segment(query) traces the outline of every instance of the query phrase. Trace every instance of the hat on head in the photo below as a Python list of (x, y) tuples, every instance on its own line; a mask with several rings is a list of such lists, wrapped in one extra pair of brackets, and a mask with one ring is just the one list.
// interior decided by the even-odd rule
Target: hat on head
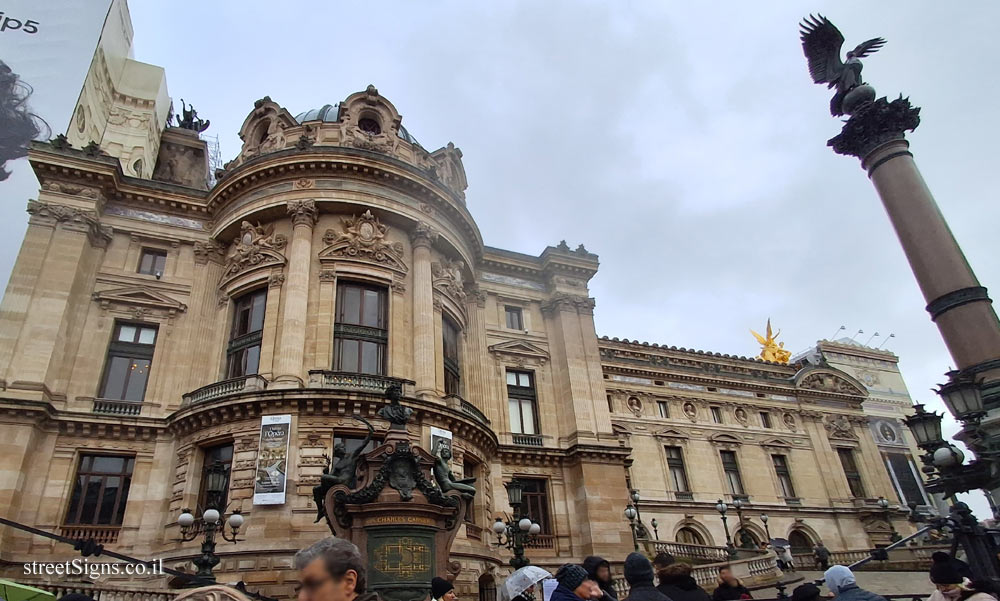
[(932, 554), (932, 565), (929, 573), (931, 581), (936, 584), (959, 584), (963, 582), (963, 579), (959, 572), (955, 563), (950, 555), (941, 551)]
[(819, 587), (812, 583), (806, 583), (795, 588), (791, 596), (792, 601), (811, 601), (818, 598), (821, 593)]
[(555, 577), (559, 584), (573, 591), (582, 584), (588, 577), (586, 570), (581, 566), (573, 564), (563, 564), (556, 573)]
[(431, 582), (431, 586), (432, 598), (436, 599), (440, 599), (448, 592), (454, 589), (453, 583), (441, 577), (434, 577)]
[(628, 555), (624, 563), (624, 576), (629, 585), (652, 584), (654, 574), (652, 566), (646, 556), (638, 552), (633, 552)]
[(653, 560), (653, 564), (658, 567), (665, 567), (675, 563), (675, 559), (669, 552), (662, 551), (655, 556)]

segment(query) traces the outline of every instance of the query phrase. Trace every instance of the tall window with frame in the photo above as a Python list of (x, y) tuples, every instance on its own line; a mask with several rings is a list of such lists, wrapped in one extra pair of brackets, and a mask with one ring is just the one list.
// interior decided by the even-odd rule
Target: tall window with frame
[(668, 468), (671, 483), (675, 492), (684, 493), (690, 492), (690, 489), (683, 458), (682, 449), (676, 446), (665, 446)]
[(777, 478), (781, 489), (782, 496), (786, 498), (796, 498), (795, 492), (791, 477), (787, 456), (775, 454), (771, 456)]
[[(477, 470), (477, 463), (467, 455), (463, 459), (463, 478), (474, 478), (478, 477)], [(477, 522), (477, 512), (475, 498), (468, 500), (468, 506), (465, 514), (464, 521), (475, 525)]]
[(721, 450), (720, 455), (727, 487), (731, 495), (743, 496), (745, 493), (740, 473), (736, 452), (728, 450)]
[(162, 277), (164, 272), (167, 253), (163, 250), (143, 248), (141, 254), (137, 273)]
[(235, 299), (233, 319), (227, 351), (227, 378), (233, 378), (256, 374), (258, 373), (266, 302), (267, 288), (249, 292)]
[(512, 434), (539, 434), (537, 418), (535, 381), (533, 372), (514, 370), (506, 370), (509, 413)]
[(863, 498), (866, 496), (861, 476), (857, 466), (853, 449), (841, 447), (838, 447), (837, 452), (847, 480), (852, 497), (859, 498)]
[(157, 327), (149, 324), (125, 323), (115, 323), (112, 339), (109, 345), (99, 396), (104, 399), (133, 401), (140, 402), (144, 400), (157, 336)]
[(352, 282), (339, 282), (337, 288), (337, 298), (336, 317), (334, 328), (334, 370), (343, 372), (386, 375), (386, 353), (388, 337), (387, 296), (385, 288), (376, 285)]
[(547, 483), (545, 479), (533, 478), (517, 478), (523, 484), (523, 510), (525, 515), (541, 526), (540, 534), (553, 534), (548, 509)]
[(442, 319), (443, 356), (444, 372), (444, 387), (446, 395), (460, 394), (460, 383), (461, 377), (459, 343), (459, 326), (448, 316), (443, 314)]
[(97, 525), (120, 526), (123, 521), (134, 465), (134, 457), (81, 454), (81, 456), (64, 524), (69, 525)]
[[(199, 504), (201, 509), (212, 507), (222, 510), (225, 506), (228, 496), (234, 448), (230, 441), (229, 443), (204, 448), (202, 472), (199, 493)], [(217, 469), (225, 473), (224, 486), (219, 490), (211, 490), (210, 475), (210, 468)]]
[(507, 329), (516, 330), (524, 330), (523, 311), (521, 307), (513, 306), (505, 306), (505, 324)]

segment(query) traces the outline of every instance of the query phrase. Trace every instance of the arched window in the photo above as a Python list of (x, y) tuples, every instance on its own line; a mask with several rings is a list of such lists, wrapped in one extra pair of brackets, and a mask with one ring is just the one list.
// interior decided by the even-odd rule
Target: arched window
[(683, 527), (676, 533), (676, 542), (686, 544), (705, 545), (705, 542), (701, 534), (692, 528), (688, 527)]
[(789, 533), (788, 537), (789, 545), (794, 556), (795, 555), (808, 554), (812, 553), (812, 548), (814, 544), (808, 535), (804, 532), (800, 530), (794, 530)]

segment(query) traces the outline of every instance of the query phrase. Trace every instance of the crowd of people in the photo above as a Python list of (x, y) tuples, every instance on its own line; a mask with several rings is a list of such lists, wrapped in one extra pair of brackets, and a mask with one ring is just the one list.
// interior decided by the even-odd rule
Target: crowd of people
[[(628, 586), (628, 594), (620, 599), (615, 584), (610, 561), (598, 556), (587, 557), (581, 564), (563, 564), (554, 575), (538, 566), (527, 566), (516, 571), (498, 585), (497, 601), (738, 601), (754, 599), (752, 591), (739, 580), (728, 565), (719, 566), (717, 581), (711, 593), (700, 586), (692, 575), (693, 566), (661, 551), (650, 561), (643, 553), (633, 552), (625, 558), (622, 575)], [(379, 601), (377, 593), (368, 590), (365, 563), (359, 549), (347, 540), (328, 537), (297, 553), (293, 562), (300, 575), (295, 597), (299, 601)], [(928, 576), (934, 587), (927, 601), (998, 601), (997, 592), (989, 582), (976, 580), (968, 564), (944, 552), (935, 552)], [(824, 568), (824, 579), (799, 585), (791, 594), (791, 601), (887, 601), (882, 596), (859, 587), (855, 577), (849, 568), (839, 565), (828, 567), (829, 553), (821, 544), (813, 551), (817, 564)], [(452, 580), (436, 576), (430, 583), (430, 601), (459, 601)], [(59, 601), (94, 601), (83, 595), (69, 595)], [(818, 584), (825, 584), (828, 592), (824, 593)]]

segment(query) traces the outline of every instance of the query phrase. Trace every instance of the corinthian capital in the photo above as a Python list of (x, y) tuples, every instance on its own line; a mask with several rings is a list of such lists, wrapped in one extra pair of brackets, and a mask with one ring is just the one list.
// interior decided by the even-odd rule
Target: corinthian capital
[(311, 227), (318, 221), (318, 210), (313, 200), (302, 200), (300, 201), (289, 201), (287, 205), (287, 211), (292, 220), (293, 226), (304, 225)]
[(430, 247), (437, 239), (439, 235), (436, 231), (431, 228), (430, 225), (424, 222), (419, 222), (410, 235), (411, 242), (414, 247), (423, 246)]

